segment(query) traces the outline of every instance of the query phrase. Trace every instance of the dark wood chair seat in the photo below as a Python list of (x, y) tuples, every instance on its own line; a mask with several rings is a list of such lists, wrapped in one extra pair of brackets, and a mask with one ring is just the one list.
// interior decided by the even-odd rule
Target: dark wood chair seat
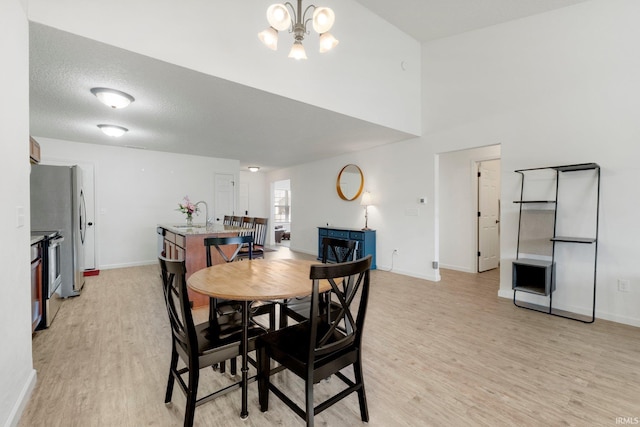
[[(253, 259), (253, 238), (250, 234), (245, 236), (223, 237), (215, 237), (205, 238), (204, 242), (206, 254), (206, 263), (207, 267), (212, 267), (211, 248), (215, 248), (226, 262), (233, 262), (244, 258), (240, 255), (244, 249), (247, 254), (247, 259)], [(238, 317), (243, 303), (239, 301), (227, 300), (216, 298), (210, 298), (210, 305), (209, 320), (212, 321), (214, 316), (221, 316), (225, 315), (230, 316), (237, 312)], [(269, 318), (269, 330), (275, 330), (275, 303), (258, 301), (251, 304), (251, 317), (268, 314)], [(228, 256), (225, 252), (224, 247), (227, 247), (235, 245), (232, 255)], [(226, 249), (228, 253), (230, 249)]]
[[(240, 387), (240, 382), (233, 382), (226, 386), (198, 399), (199, 369), (223, 364), (228, 359), (235, 360), (241, 353), (242, 320), (236, 316), (221, 316), (198, 325), (194, 325), (186, 284), (186, 270), (185, 261), (169, 260), (160, 256), (159, 261), (162, 274), (163, 292), (172, 333), (172, 349), (170, 366), (165, 398), (165, 403), (171, 402), (174, 384), (177, 382), (186, 397), (184, 427), (193, 427), (195, 408), (200, 405)], [(257, 325), (250, 325), (248, 332), (249, 336), (248, 352), (256, 349), (256, 338), (267, 331)], [(184, 368), (178, 369), (179, 358), (183, 360)], [(187, 381), (182, 377), (186, 375)]]
[[(336, 262), (341, 263), (353, 260), (356, 256), (357, 250), (357, 243), (356, 241), (324, 237), (322, 241), (322, 263), (327, 263), (331, 257)], [(301, 322), (307, 320), (311, 301), (310, 297), (303, 297), (289, 299), (282, 301), (280, 305), (280, 327), (286, 327), (288, 323), (288, 318)]]
[[(305, 421), (308, 427), (312, 427), (314, 423), (314, 416), (356, 391), (358, 397), (362, 422), (367, 422), (369, 418), (362, 369), (362, 337), (370, 283), (369, 275), (371, 263), (371, 254), (365, 258), (345, 263), (311, 265), (310, 277), (312, 282), (312, 290), (310, 310), (307, 315), (308, 320), (261, 336), (257, 339), (259, 396), (260, 407), (263, 412), (268, 411), (269, 395), (271, 391)], [(271, 360), (278, 362), (282, 366), (275, 369), (287, 369), (305, 381), (304, 409), (284, 392), (283, 388), (290, 383), (271, 382)], [(334, 375), (347, 385), (341, 391), (318, 404), (314, 405), (314, 384)], [(322, 315), (323, 299), (319, 290), (320, 280), (327, 280), (332, 284), (328, 297), (340, 307), (336, 314)], [(353, 367), (353, 380), (344, 375), (341, 371), (349, 366)]]
[[(264, 249), (268, 227), (268, 219), (256, 217), (257, 218), (253, 218), (253, 258), (264, 258)], [(242, 249), (239, 255), (240, 258), (247, 258), (247, 249)]]

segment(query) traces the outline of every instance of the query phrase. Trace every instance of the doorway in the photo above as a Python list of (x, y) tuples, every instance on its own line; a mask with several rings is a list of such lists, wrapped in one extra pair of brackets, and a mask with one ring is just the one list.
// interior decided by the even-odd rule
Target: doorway
[[(498, 187), (493, 193), (499, 198), (500, 192), (499, 188), (500, 172), (499, 162), (500, 156), (500, 145), (487, 146), (437, 154), (437, 165), (438, 229), (439, 233), (438, 246), (438, 258), (440, 268), (449, 269), (471, 273), (476, 273), (480, 271), (480, 245), (485, 243), (485, 238), (479, 238), (479, 221), (478, 213), (483, 211), (478, 208), (480, 203), (492, 205), (488, 200), (480, 202), (478, 168), (485, 162), (498, 161), (493, 163), (486, 163), (484, 167), (497, 167), (497, 173), (490, 175), (499, 182), (493, 184)], [(499, 238), (492, 240), (492, 251), (496, 255), (492, 259), (499, 261), (500, 253)], [(494, 224), (499, 232), (499, 223), (494, 223), (499, 217), (499, 212), (493, 218)], [(493, 204), (499, 206), (497, 199)]]
[(291, 222), (292, 218), (291, 213), (291, 191), (290, 180), (285, 180), (275, 181), (273, 185), (273, 209), (272, 213), (274, 234), (274, 241), (276, 245), (290, 247), (291, 231)]

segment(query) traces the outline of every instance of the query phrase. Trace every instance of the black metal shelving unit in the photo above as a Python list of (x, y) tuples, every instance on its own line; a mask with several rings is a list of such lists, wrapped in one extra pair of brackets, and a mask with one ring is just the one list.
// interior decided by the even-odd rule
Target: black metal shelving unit
[[(595, 319), (598, 238), (600, 186), (600, 166), (594, 163), (577, 164), (515, 170), (515, 172), (521, 175), (521, 185), (520, 200), (513, 202), (520, 205), (519, 213), (518, 238), (516, 253), (516, 258), (513, 262), (512, 273), (513, 302), (517, 307), (524, 308), (586, 323), (593, 323)], [(553, 294), (556, 289), (556, 248), (557, 244), (581, 244), (594, 245), (593, 258), (593, 297), (590, 318), (582, 319), (576, 314), (554, 308), (553, 303)], [(567, 173), (593, 170), (596, 174), (595, 215), (595, 224), (594, 237), (581, 237), (561, 236), (557, 235), (558, 196), (562, 174)], [(551, 240), (551, 255), (550, 260), (521, 258), (521, 235), (523, 228), (523, 208), (531, 205), (540, 205), (553, 213), (553, 230)], [(555, 171), (555, 198), (551, 200), (524, 200), (525, 180), (529, 172), (547, 170)], [(549, 301), (547, 305), (534, 304), (516, 300), (518, 292), (522, 292), (547, 297)]]

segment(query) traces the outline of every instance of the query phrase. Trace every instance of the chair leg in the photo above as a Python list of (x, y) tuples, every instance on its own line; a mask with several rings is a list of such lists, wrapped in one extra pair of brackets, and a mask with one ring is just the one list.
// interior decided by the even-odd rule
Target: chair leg
[(314, 427), (314, 412), (313, 389), (314, 385), (313, 380), (313, 376), (312, 371), (307, 378), (305, 382), (305, 406), (306, 423), (307, 427)]
[(230, 359), (230, 374), (234, 376), (236, 375), (237, 371), (237, 359), (234, 357)]
[(258, 387), (260, 408), (262, 412), (268, 411), (269, 392), (270, 370), (270, 361), (265, 348), (259, 348), (257, 351), (258, 379)]
[(281, 303), (280, 307), (280, 311), (279, 328), (283, 328), (288, 326), (288, 317), (286, 313), (287, 309), (286, 307), (287, 303), (286, 299)]
[(270, 308), (269, 315), (269, 327), (270, 331), (275, 331), (276, 329), (276, 308), (275, 310), (276, 304), (272, 303)]
[(173, 388), (175, 381), (174, 373), (177, 368), (178, 359), (179, 357), (175, 347), (172, 348), (172, 353), (170, 365), (169, 374), (166, 392), (165, 399), (165, 403), (170, 403), (172, 396)]
[(187, 391), (184, 427), (192, 427), (194, 422), (195, 409), (196, 405), (198, 384), (199, 380), (199, 370), (197, 366), (192, 366), (189, 370), (188, 389)]
[(209, 298), (209, 319), (207, 319), (211, 322), (215, 321), (217, 314), (216, 312), (217, 308), (216, 299), (214, 298)]
[(360, 389), (357, 391), (362, 421), (367, 422), (369, 421), (368, 407), (367, 405), (365, 389), (363, 377), (362, 367), (360, 353), (358, 356), (358, 361), (353, 365), (354, 369), (354, 378), (356, 383), (361, 385)]

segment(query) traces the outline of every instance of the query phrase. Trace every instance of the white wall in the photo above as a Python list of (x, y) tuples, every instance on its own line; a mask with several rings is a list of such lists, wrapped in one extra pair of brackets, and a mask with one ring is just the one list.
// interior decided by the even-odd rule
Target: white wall
[[(340, 199), (336, 191), (336, 176), (346, 164), (352, 163), (360, 166), (365, 178), (365, 189), (371, 192), (374, 205), (369, 207), (369, 227), (376, 230), (377, 248), (377, 264), (379, 269), (390, 269), (392, 264), (392, 249), (399, 248), (399, 255), (393, 259), (393, 271), (432, 280), (439, 280), (438, 271), (431, 268), (431, 262), (435, 259), (434, 234), (433, 153), (418, 138), (374, 149), (276, 171), (268, 173), (269, 182), (291, 178), (292, 204), (291, 249), (313, 254), (317, 253), (318, 226), (328, 225), (360, 229), (364, 226), (364, 210), (359, 200), (348, 202)], [(424, 196), (428, 201), (426, 205), (420, 205), (417, 200)]]
[[(0, 306), (0, 336), (2, 340), (0, 351), (0, 426), (16, 425), (36, 381), (36, 373), (32, 366), (31, 341), (30, 231), (29, 163), (28, 46), (28, 27), (25, 2), (14, 0), (2, 0), (0, 4), (0, 56), (2, 60), (2, 77), (0, 81), (0, 90), (4, 98), (0, 106), (0, 150), (2, 154), (2, 165), (0, 169), (0, 196), (5, 205), (0, 211), (0, 233), (2, 240), (0, 247), (0, 268), (2, 272)], [(24, 223), (20, 226), (17, 219), (20, 211), (23, 215)]]
[[(42, 148), (43, 164), (61, 161), (94, 163), (95, 167), (96, 247), (97, 269), (104, 269), (147, 264), (157, 262), (157, 224), (181, 224), (185, 222), (185, 215), (176, 210), (186, 194), (193, 203), (203, 199), (208, 203), (210, 216), (217, 216), (214, 203), (214, 173), (233, 174), (238, 182), (239, 161), (222, 159), (89, 144), (36, 137)], [(196, 223), (205, 221), (204, 209), (195, 219)]]
[(335, 50), (322, 55), (317, 52), (317, 34), (311, 34), (303, 41), (310, 58), (306, 61), (294, 61), (286, 58), (293, 39), (286, 31), (280, 33), (279, 51), (274, 52), (266, 48), (257, 38), (257, 33), (268, 27), (265, 11), (272, 1), (183, 0), (179, 2), (160, 2), (152, 0), (111, 0), (106, 8), (104, 2), (96, 0), (67, 0), (62, 3), (45, 0), (30, 0), (28, 17), (33, 21), (235, 82), (416, 135), (420, 134), (420, 44), (353, 0), (324, 0), (321, 5), (333, 8), (336, 14), (336, 23), (331, 31), (341, 42)]
[[(390, 111), (390, 127), (415, 129), (413, 113), (420, 110), (407, 91), (417, 94), (422, 83), (422, 138), (269, 173), (267, 182), (290, 178), (293, 194), (292, 248), (315, 254), (318, 224), (362, 228), (363, 208), (356, 202), (343, 202), (335, 193), (335, 178), (345, 163), (357, 163), (365, 173), (366, 188), (373, 193), (376, 204), (370, 208), (369, 226), (378, 230), (378, 267), (391, 267), (391, 250), (397, 246), (401, 253), (393, 262), (394, 271), (435, 280), (439, 276), (429, 265), (437, 258), (438, 238), (434, 205), (435, 153), (496, 144), (502, 145), (502, 265), (501, 296), (511, 297), (510, 261), (514, 256), (518, 214), (508, 201), (518, 196), (518, 178), (512, 170), (523, 167), (595, 161), (603, 167), (597, 316), (640, 326), (640, 284), (637, 212), (640, 203), (633, 190), (639, 178), (640, 96), (640, 56), (636, 53), (640, 32), (635, 19), (640, 15), (640, 3), (635, 0), (594, 0), (555, 11), (426, 44), (422, 47), (423, 62), (410, 72), (422, 68), (422, 82), (408, 78), (402, 83), (394, 71), (401, 53), (390, 53), (390, 47), (399, 46), (397, 32), (386, 27), (381, 37), (391, 36), (378, 52), (366, 41), (349, 46), (346, 36), (335, 53), (352, 61), (329, 74), (357, 75), (371, 98), (345, 95), (336, 102), (336, 111), (346, 111), (353, 107), (373, 121)], [(0, 105), (3, 166), (0, 170), (1, 193), (9, 208), (0, 211), (1, 234), (13, 245), (0, 248), (0, 264), (4, 273), (0, 303), (0, 335), (12, 344), (0, 350), (0, 424), (14, 423), (33, 383), (29, 313), (28, 224), (16, 229), (16, 206), (28, 207), (28, 33), (26, 20), (17, 0), (0, 1), (0, 52), (5, 60), (0, 84), (8, 101)], [(151, 261), (155, 256), (154, 223), (182, 219), (173, 209), (185, 192), (196, 199), (207, 192), (204, 182), (210, 180), (219, 160), (94, 146), (41, 139), (46, 155), (96, 161), (96, 192), (111, 191), (95, 208), (106, 208), (100, 247), (101, 268)], [(191, 26), (193, 6), (161, 20), (172, 11), (148, 2), (114, 2), (99, 12), (124, 18), (118, 32), (87, 18), (98, 9), (97, 1), (73, 2), (74, 14), (50, 2), (31, 0), (34, 20), (219, 76), (236, 72), (248, 82), (251, 73), (260, 84), (277, 73), (283, 83), (302, 69), (312, 79), (332, 66), (317, 58), (295, 66), (264, 48), (246, 55), (254, 63), (241, 68), (236, 51), (220, 45), (211, 56), (201, 55), (199, 43), (184, 43), (185, 29), (195, 28), (187, 37), (208, 36), (211, 43), (245, 37), (245, 32), (216, 25)], [(305, 97), (319, 96), (321, 106), (335, 92), (313, 93), (305, 79), (288, 88), (303, 91)], [(364, 28), (376, 31), (375, 18), (350, 1), (346, 13), (365, 13)], [(156, 182), (162, 168), (179, 172), (172, 181)], [(617, 277), (631, 280), (631, 293), (617, 292)], [(263, 26), (263, 10), (247, 21), (249, 27)], [(374, 75), (376, 91), (369, 91), (369, 72)], [(417, 197), (428, 197), (427, 206), (417, 206)], [(363, 104), (344, 106), (350, 99), (361, 99)], [(131, 235), (135, 251), (123, 247)], [(149, 167), (152, 174), (141, 173), (141, 164)], [(361, 38), (371, 37), (370, 31), (362, 31)], [(256, 66), (271, 72), (254, 73)], [(155, 37), (136, 37), (152, 31)], [(416, 45), (406, 37), (410, 51)]]
[[(290, 178), (294, 195), (291, 249), (315, 254), (317, 242), (317, 226), (325, 224), (361, 228), (364, 214), (358, 203), (341, 201), (335, 193), (335, 180), (338, 172), (346, 163), (355, 163), (363, 169), (367, 188), (377, 200), (370, 210), (369, 225), (377, 231), (378, 266), (383, 269), (391, 267), (391, 251), (398, 246), (401, 254), (393, 260), (393, 271), (436, 281), (439, 277), (429, 264), (439, 256), (438, 218), (434, 206), (436, 166), (435, 153), (501, 144), (502, 172), (501, 296), (511, 298), (511, 261), (515, 256), (518, 211), (511, 202), (519, 197), (519, 179), (513, 170), (520, 168), (596, 161), (603, 167), (598, 274), (597, 317), (640, 326), (640, 272), (633, 266), (640, 255), (634, 218), (640, 203), (628, 193), (639, 177), (638, 159), (640, 126), (636, 116), (640, 102), (640, 57), (635, 53), (640, 31), (633, 18), (640, 13), (640, 3), (632, 0), (596, 0), (423, 45), (423, 137), (367, 151), (307, 164), (269, 173), (269, 182)], [(625, 294), (617, 291), (617, 278), (630, 279), (632, 291)], [(417, 197), (428, 197), (427, 206), (417, 206)], [(561, 300), (556, 303), (572, 308), (573, 301)]]
[(439, 168), (438, 184), (439, 188), (438, 206), (439, 212), (439, 260), (441, 268), (451, 269), (473, 273), (477, 272), (477, 187), (477, 162), (485, 160), (500, 158), (500, 145), (443, 153), (438, 156)]
[[(264, 173), (260, 172), (255, 172), (240, 171), (239, 178), (241, 184), (245, 184), (248, 186), (249, 196), (249, 209), (248, 216), (270, 218), (269, 201), (269, 194), (268, 187), (266, 187), (266, 177)], [(245, 212), (238, 212), (238, 215), (245, 215)]]
[[(640, 57), (638, 53), (640, 2), (633, 0), (594, 0), (565, 8), (427, 44), (423, 48), (425, 131), (437, 152), (498, 143), (502, 144), (502, 177), (501, 296), (511, 298), (511, 261), (515, 256), (518, 211), (511, 201), (519, 197), (519, 176), (512, 171), (521, 168), (589, 162), (598, 162), (602, 168), (602, 176), (598, 272), (597, 317), (640, 326), (640, 271), (637, 267), (640, 251), (636, 212), (640, 203), (632, 190), (639, 180), (640, 124), (637, 114), (640, 109)], [(632, 290), (628, 294), (617, 290), (617, 278), (630, 279)], [(571, 307), (573, 302), (565, 299), (556, 302)]]

